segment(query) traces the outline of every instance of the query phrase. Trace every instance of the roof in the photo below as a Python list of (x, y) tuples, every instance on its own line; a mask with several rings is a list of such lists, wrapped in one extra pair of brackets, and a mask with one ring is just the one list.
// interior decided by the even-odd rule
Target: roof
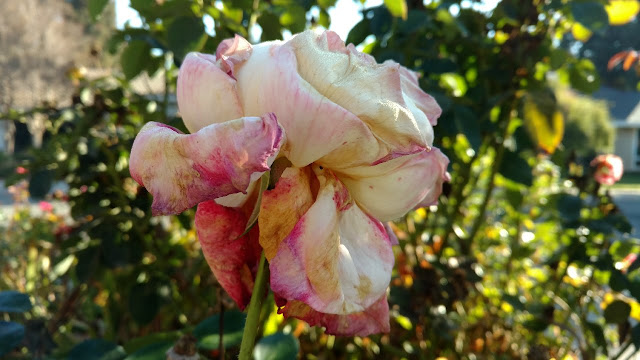
[(613, 121), (629, 123), (640, 123), (640, 92), (630, 91), (623, 91), (608, 87), (602, 86), (600, 89), (592, 94), (594, 98), (603, 100), (607, 102), (609, 106), (609, 110)]

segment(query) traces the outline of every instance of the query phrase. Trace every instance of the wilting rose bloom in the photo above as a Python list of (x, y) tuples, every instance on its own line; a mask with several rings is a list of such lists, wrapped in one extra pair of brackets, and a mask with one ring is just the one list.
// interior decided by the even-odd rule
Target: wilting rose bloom
[(623, 172), (623, 163), (620, 157), (610, 154), (605, 155), (600, 155), (593, 159), (590, 165), (596, 167), (594, 177), (597, 182), (603, 185), (612, 185), (621, 179)]
[[(195, 222), (203, 252), (216, 278), (242, 309), (249, 303), (260, 254), (263, 250), (270, 266), (270, 284), (283, 316), (300, 318), (312, 325), (325, 326), (327, 333), (341, 335), (364, 335), (390, 331), (386, 293), (394, 261), (393, 242), (383, 223), (400, 217), (416, 207), (436, 204), (444, 181), (448, 181), (448, 159), (433, 145), (433, 127), (442, 111), (433, 98), (420, 89), (417, 74), (391, 61), (378, 65), (372, 56), (358, 52), (352, 45), (346, 46), (334, 32), (315, 33), (307, 30), (286, 42), (267, 42), (253, 46), (240, 36), (222, 42), (215, 55), (191, 53), (184, 60), (178, 78), (178, 106), (190, 136), (164, 125), (151, 122), (144, 127), (133, 145), (130, 164), (132, 177), (154, 195), (153, 214), (176, 214), (198, 203)], [(257, 225), (242, 237), (249, 217), (256, 204), (258, 178), (269, 169), (276, 184), (262, 195)]]

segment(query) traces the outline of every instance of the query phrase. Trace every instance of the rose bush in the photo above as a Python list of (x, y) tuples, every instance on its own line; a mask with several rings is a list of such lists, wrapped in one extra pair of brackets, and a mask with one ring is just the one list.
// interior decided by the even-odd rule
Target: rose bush
[[(132, 177), (154, 195), (153, 214), (176, 214), (198, 203), (195, 222), (203, 253), (217, 279), (242, 309), (249, 303), (261, 250), (269, 262), (270, 284), (282, 314), (326, 327), (328, 334), (361, 335), (390, 331), (386, 293), (394, 261), (391, 238), (382, 222), (397, 218), (417, 207), (434, 204), (441, 192), (443, 182), (448, 180), (448, 160), (433, 144), (433, 127), (442, 111), (433, 98), (420, 89), (417, 74), (390, 60), (380, 65), (371, 56), (358, 52), (353, 45), (346, 46), (335, 33), (306, 31), (285, 42), (267, 42), (253, 46), (240, 36), (223, 41), (214, 55), (189, 53), (179, 70), (177, 94), (180, 113), (191, 136), (157, 122), (145, 125), (132, 147), (130, 166)], [(257, 180), (271, 168), (271, 188), (259, 195)], [(254, 208), (259, 207), (257, 225), (245, 234), (248, 219)]]
[(596, 167), (594, 174), (594, 178), (600, 185), (612, 185), (621, 179), (623, 172), (623, 163), (621, 158), (615, 155), (609, 154), (605, 155), (600, 155), (593, 159), (590, 165)]

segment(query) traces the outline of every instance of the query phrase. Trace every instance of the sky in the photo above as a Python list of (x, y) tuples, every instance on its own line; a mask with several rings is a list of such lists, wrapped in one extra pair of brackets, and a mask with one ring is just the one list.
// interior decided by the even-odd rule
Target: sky
[[(362, 19), (362, 15), (360, 11), (363, 7), (359, 1), (349, 0), (338, 0), (335, 7), (331, 8), (329, 11), (331, 18), (330, 30), (335, 31), (342, 39), (346, 39), (350, 29)], [(115, 0), (116, 10), (116, 26), (121, 29), (128, 20), (131, 26), (135, 27), (142, 25), (137, 12), (129, 6), (130, 0)], [(474, 3), (468, 0), (461, 3), (461, 7), (473, 7), (482, 11), (489, 11), (493, 9), (499, 0), (484, 0), (482, 4)], [(211, 32), (213, 28), (213, 19), (209, 17), (205, 17), (204, 22), (208, 32)], [(372, 7), (382, 4), (383, 0), (366, 0), (365, 7)], [(455, 5), (449, 10), (456, 16), (459, 8)], [(252, 34), (254, 38), (259, 38), (256, 34)], [(430, 2), (430, 0), (425, 1)]]

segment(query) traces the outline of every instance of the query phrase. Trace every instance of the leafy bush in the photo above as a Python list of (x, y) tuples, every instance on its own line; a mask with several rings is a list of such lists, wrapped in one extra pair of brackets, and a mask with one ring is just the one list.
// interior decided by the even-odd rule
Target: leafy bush
[[(292, 319), (283, 322), (271, 298), (263, 308), (256, 358), (291, 357), (290, 349), (298, 345), (306, 357), (333, 358), (562, 358), (567, 355), (588, 359), (612, 357), (612, 347), (639, 346), (640, 263), (628, 256), (640, 251), (640, 240), (625, 235), (631, 228), (608, 196), (602, 194), (591, 178), (587, 160), (557, 150), (562, 138), (562, 94), (556, 104), (545, 74), (554, 69), (562, 81), (585, 93), (600, 85), (593, 64), (552, 45), (577, 21), (594, 30), (603, 28), (601, 17), (584, 16), (592, 10), (607, 15), (600, 1), (539, 3), (503, 0), (490, 14), (451, 2), (387, 1), (388, 5), (365, 8), (363, 20), (352, 29), (347, 39), (381, 61), (393, 59), (421, 73), (420, 86), (436, 97), (444, 112), (437, 128), (439, 145), (451, 160), (452, 183), (448, 184), (438, 206), (417, 210), (391, 225), (400, 240), (390, 292), (392, 333), (362, 338), (337, 338)], [(187, 355), (233, 358), (245, 318), (221, 291), (203, 259), (192, 227), (193, 213), (163, 219), (150, 217), (151, 196), (129, 177), (127, 160), (134, 136), (146, 121), (161, 121), (180, 128), (180, 119), (167, 116), (177, 67), (187, 50), (213, 52), (218, 43), (236, 32), (246, 37), (257, 23), (261, 28), (260, 41), (281, 38), (284, 31), (298, 32), (309, 26), (329, 26), (332, 1), (286, 2), (223, 1), (212, 4), (185, 0), (177, 1), (132, 1), (144, 20), (142, 29), (127, 28), (114, 34), (110, 46), (121, 53), (122, 76), (93, 81), (82, 80), (71, 108), (34, 110), (48, 115), (50, 136), (41, 150), (32, 149), (22, 165), (30, 171), (10, 180), (29, 179), (31, 193), (46, 193), (52, 181), (68, 182), (72, 224), (57, 236), (53, 228), (39, 233), (8, 231), (10, 249), (3, 252), (3, 286), (27, 292), (35, 307), (14, 321), (36, 321), (35, 332), (26, 331), (21, 344), (9, 356), (88, 358), (164, 358), (168, 349)], [(166, 90), (157, 98), (134, 93), (128, 81), (143, 73), (164, 75)], [(565, 110), (576, 117), (583, 100), (573, 97)], [(203, 16), (214, 18), (215, 36), (204, 33)], [(25, 216), (24, 226), (33, 226), (43, 221)], [(11, 112), (3, 117), (18, 121), (26, 114)], [(34, 286), (20, 287), (24, 275)], [(6, 267), (14, 261), (25, 269)], [(571, 139), (564, 137), (566, 148), (572, 148)]]
[(568, 89), (564, 88), (556, 91), (559, 106), (567, 115), (566, 119), (565, 134), (563, 142), (566, 150), (573, 151), (582, 156), (591, 155), (595, 153), (609, 153), (613, 151), (614, 140), (615, 136), (615, 130), (612, 125), (607, 105), (605, 101), (593, 99), (587, 96), (580, 95)]

